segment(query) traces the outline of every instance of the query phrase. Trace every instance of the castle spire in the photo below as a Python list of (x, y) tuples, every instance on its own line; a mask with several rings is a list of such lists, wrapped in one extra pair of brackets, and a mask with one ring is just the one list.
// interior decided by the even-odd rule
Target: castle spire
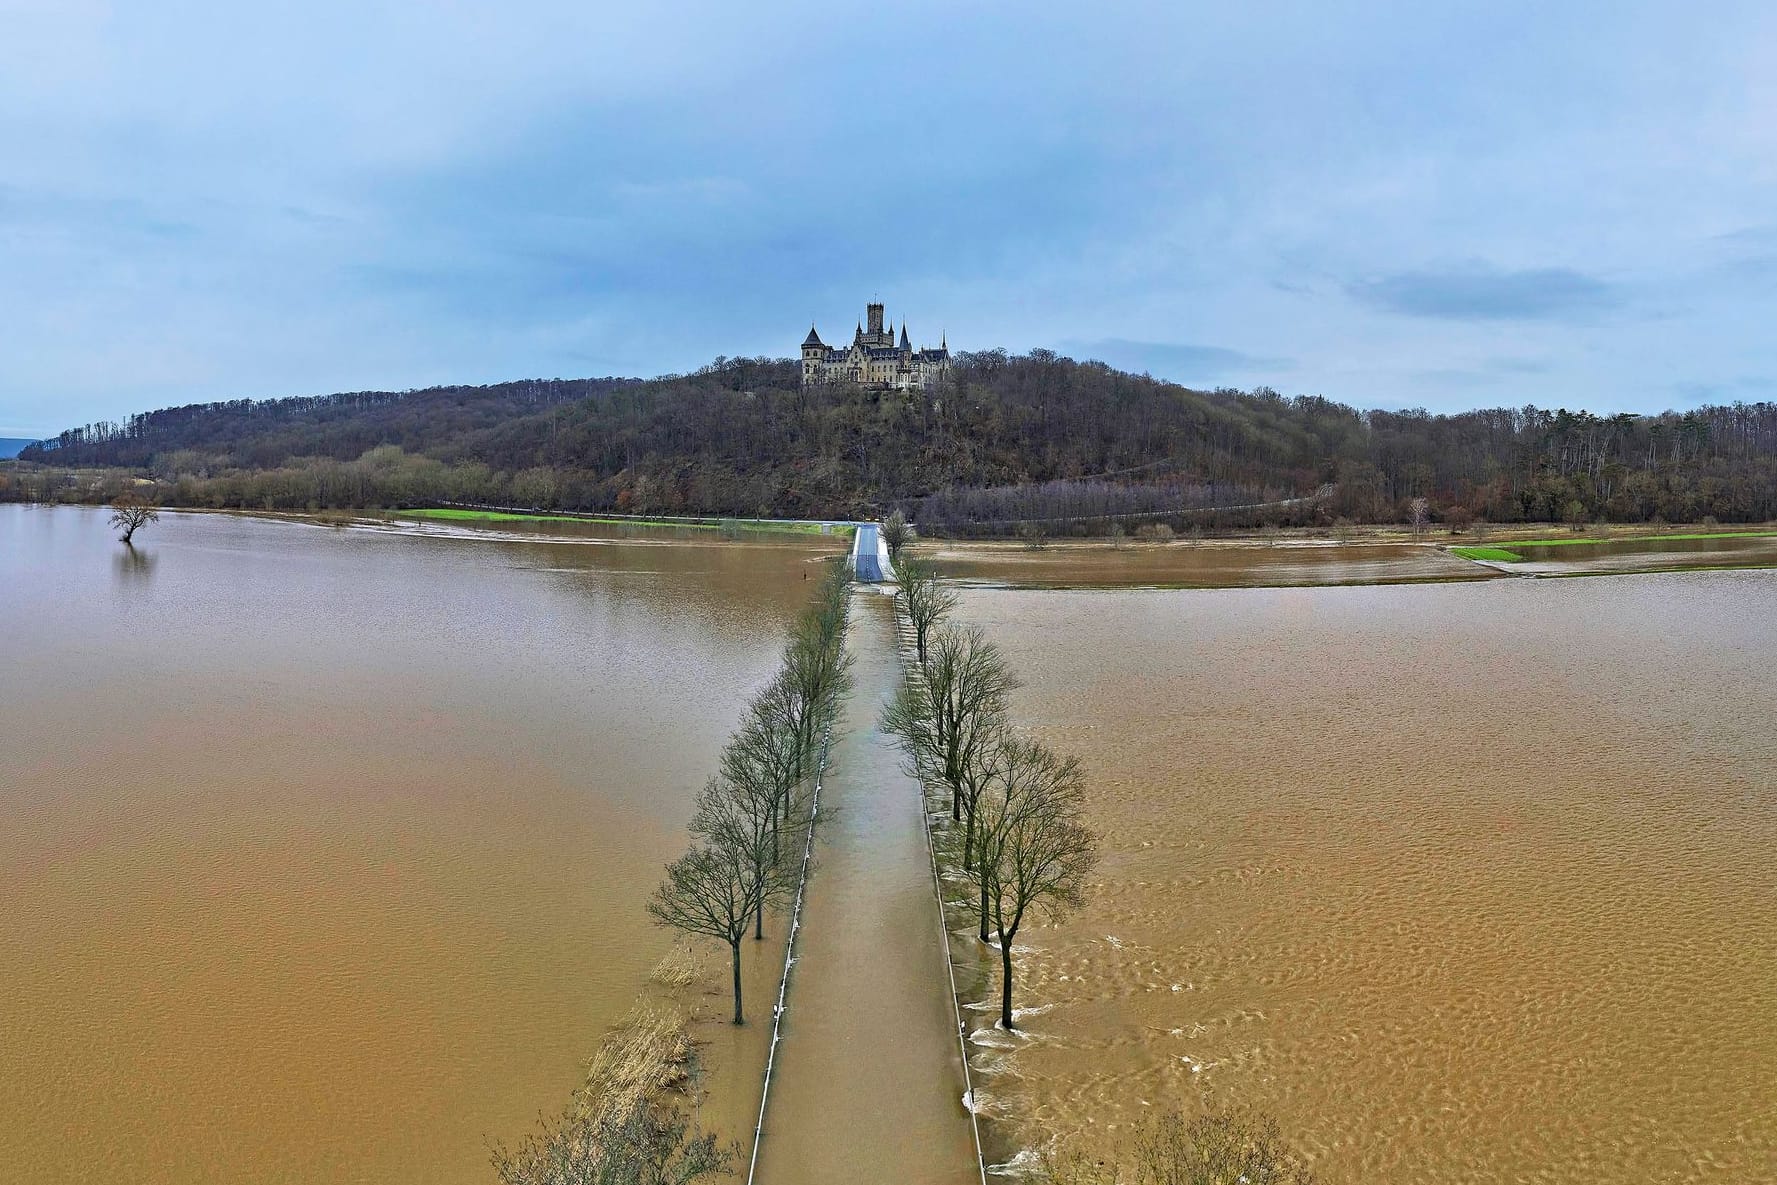
[(910, 340), (905, 322), (903, 321), (900, 334), (899, 347), (903, 352), (911, 352)]

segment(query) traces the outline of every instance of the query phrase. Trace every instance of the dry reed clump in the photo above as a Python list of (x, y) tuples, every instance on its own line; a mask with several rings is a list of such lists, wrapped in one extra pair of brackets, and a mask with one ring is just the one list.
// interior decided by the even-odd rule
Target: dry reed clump
[(676, 1013), (640, 1005), (604, 1040), (559, 1118), (540, 1117), (535, 1131), (513, 1148), (496, 1144), (489, 1150), (500, 1185), (684, 1185), (727, 1171), (738, 1151), (696, 1126), (685, 1103), (696, 1082), (696, 1055), (683, 1021)]
[(1044, 1155), (1042, 1179), (1050, 1185), (1315, 1185), (1315, 1178), (1304, 1160), (1287, 1145), (1274, 1118), (1246, 1107), (1211, 1108), (1191, 1118), (1173, 1110), (1149, 1117), (1135, 1129), (1133, 1136), (1110, 1156), (1091, 1156), (1077, 1144)]
[(674, 1013), (639, 1004), (612, 1034), (607, 1037), (589, 1063), (584, 1083), (575, 1093), (574, 1105), (580, 1114), (595, 1118), (623, 1115), (642, 1102), (682, 1088), (687, 1084), (692, 1060), (692, 1046), (681, 1017)]
[(698, 979), (702, 969), (701, 962), (688, 944), (681, 946), (675, 946), (652, 970), (649, 977), (652, 982), (675, 992), (686, 990)]

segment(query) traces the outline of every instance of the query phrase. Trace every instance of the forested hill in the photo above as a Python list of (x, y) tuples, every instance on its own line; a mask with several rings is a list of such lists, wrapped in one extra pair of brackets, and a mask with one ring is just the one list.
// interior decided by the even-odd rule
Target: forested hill
[(175, 407), (133, 415), (121, 423), (101, 422), (66, 431), (23, 454), (24, 459), (66, 464), (153, 468), (171, 472), (196, 472), (194, 467), (271, 469), (299, 457), (355, 458), (375, 447), (392, 444), (410, 452), (437, 454), (476, 432), (639, 381), (632, 379), (604, 378), (572, 380), (529, 380), (486, 386), (453, 386), (401, 392), (369, 391), (263, 400), (245, 399)]
[[(930, 526), (1007, 528), (1028, 520), (1164, 514), (1170, 508), (1285, 502), (1250, 515), (1274, 520), (1398, 520), (1415, 497), (1427, 497), (1437, 517), (1499, 520), (1777, 519), (1777, 404), (1733, 405), (1651, 417), (1502, 409), (1446, 415), (1358, 410), (1317, 397), (1286, 398), (1268, 390), (1202, 392), (1037, 350), (1020, 357), (992, 351), (960, 355), (945, 386), (925, 396), (881, 395), (840, 386), (803, 392), (794, 360), (724, 359), (694, 374), (649, 380), (541, 380), (489, 386), (189, 406), (71, 431), (22, 455), (55, 468), (121, 466), (154, 475), (173, 504), (281, 507), (395, 505), (437, 500), (590, 510), (729, 515), (857, 516), (905, 502)], [(1330, 497), (1290, 501), (1332, 485)]]

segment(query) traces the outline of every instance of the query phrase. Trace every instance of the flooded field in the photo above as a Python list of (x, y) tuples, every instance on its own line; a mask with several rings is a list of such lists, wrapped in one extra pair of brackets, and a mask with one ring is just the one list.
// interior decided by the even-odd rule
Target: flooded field
[[(1081, 916), (1020, 935), (1025, 1036), (976, 1043), (977, 1082), (1000, 1156), (1064, 1130), (1108, 1146), (1150, 1108), (1210, 1099), (1272, 1109), (1327, 1182), (1746, 1181), (1777, 1178), (1777, 733), (1777, 576), (1727, 572), (1369, 587), (1037, 590), (1025, 584), (1310, 584), (1475, 577), (1478, 567), (1411, 543), (1122, 549), (975, 547), (943, 553), (967, 587), (960, 615), (985, 625), (1025, 678), (1018, 718), (1087, 762), (1106, 856)], [(628, 1010), (669, 941), (641, 910), (748, 688), (768, 675), (818, 558), (843, 544), (815, 537), (726, 541), (568, 525), (541, 536), (437, 524), (344, 530), (216, 515), (167, 515), (127, 553), (93, 510), (0, 507), (0, 626), (6, 674), (0, 726), (0, 1161), (31, 1182), (489, 1181), (485, 1147), (559, 1105), (607, 1026)], [(860, 659), (815, 876), (767, 1150), (791, 1177), (919, 1164), (951, 1180), (964, 1134), (946, 1043), (953, 1039), (940, 988), (915, 805), (872, 718), (894, 675), (885, 604), (864, 598), (849, 643)], [(781, 946), (749, 952), (748, 1029), (699, 1025), (714, 1072), (705, 1120), (735, 1137), (751, 1129)], [(724, 1015), (726, 986), (718, 974), (687, 1000), (705, 1018)]]
[[(0, 1177), (33, 1182), (487, 1182), (487, 1139), (516, 1139), (539, 1112), (557, 1109), (608, 1025), (629, 1009), (670, 940), (642, 912), (663, 862), (680, 851), (688, 808), (751, 687), (775, 669), (784, 628), (809, 595), (804, 573), (838, 541), (617, 540), (587, 528), (571, 543), (496, 541), (429, 527), (425, 539), (215, 515), (165, 515), (125, 552), (95, 509), (0, 507), (0, 663), (0, 967)], [(735, 1134), (751, 1129), (765, 1029), (702, 1028), (716, 1072), (708, 1119)], [(753, 1013), (767, 1011), (782, 953), (750, 961)], [(717, 977), (703, 1010), (721, 1015), (726, 985)]]
[(1525, 558), (1523, 563), (1511, 566), (1513, 572), (1526, 575), (1612, 574), (1626, 572), (1719, 567), (1724, 568), (1777, 566), (1777, 535), (1748, 535), (1743, 537), (1619, 539), (1573, 542), (1541, 546), (1521, 544), (1504, 544)]
[(1112, 545), (1103, 541), (1055, 543), (1036, 549), (1015, 543), (937, 542), (928, 552), (944, 575), (964, 582), (1052, 588), (1111, 587), (1186, 588), (1304, 586), (1396, 582), (1487, 580), (1497, 576), (1492, 570), (1449, 555), (1430, 545), (1410, 543), (1342, 543), (1294, 539), (1271, 541), (1248, 539)]
[(1029, 1037), (982, 1054), (988, 1106), (1024, 1145), (1073, 1129), (1107, 1147), (1152, 1107), (1212, 1100), (1271, 1109), (1327, 1182), (1743, 1182), (1777, 1180), (1777, 730), (1777, 577), (1761, 572), (1702, 572), (1589, 580), (1514, 580), (1408, 587), (1187, 591), (966, 590), (962, 616), (985, 625), (1029, 683), (1016, 699), (1021, 721), (1087, 762), (1106, 853), (1085, 911), (1062, 927), (1030, 931), (1023, 975)]

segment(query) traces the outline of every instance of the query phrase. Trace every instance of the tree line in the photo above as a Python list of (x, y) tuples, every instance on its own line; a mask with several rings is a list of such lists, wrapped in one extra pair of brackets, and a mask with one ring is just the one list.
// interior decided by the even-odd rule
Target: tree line
[[(799, 854), (815, 822), (808, 794), (828, 734), (849, 683), (849, 656), (843, 649), (849, 576), (843, 563), (828, 566), (812, 602), (792, 626), (779, 671), (749, 699), (740, 725), (722, 750), (715, 773), (698, 794), (689, 827), (692, 839), (687, 851), (671, 863), (646, 908), (655, 921), (688, 936), (719, 939), (730, 950), (734, 1024), (744, 1024), (741, 954), (748, 931), (762, 940), (766, 913), (795, 889)], [(489, 1154), (500, 1185), (684, 1185), (731, 1172), (739, 1146), (721, 1143), (695, 1121), (701, 1066), (695, 1046), (678, 1016), (641, 1006), (606, 1038), (559, 1116), (540, 1118), (535, 1130), (515, 1145), (492, 1143)], [(690, 982), (693, 971), (673, 967), (673, 982)]]
[(883, 715), (883, 728), (899, 738), (913, 776), (947, 796), (951, 825), (937, 833), (940, 857), (971, 884), (970, 909), (981, 944), (998, 948), (1001, 974), (1000, 1024), (1015, 1029), (1013, 944), (1026, 920), (1039, 913), (1055, 919), (1082, 902), (1085, 879), (1097, 861), (1097, 837), (1084, 822), (1085, 780), (1079, 761), (1015, 731), (1010, 720), (1010, 695), (1020, 684), (1003, 655), (980, 628), (950, 622), (956, 599), (927, 562), (907, 556), (899, 543), (890, 552), (900, 583), (898, 598), (914, 634), (913, 661)]
[[(281, 509), (387, 507), (439, 499), (569, 510), (757, 516), (873, 518), (892, 505), (907, 506), (926, 529), (965, 533), (1013, 520), (1074, 518), (1088, 531), (1109, 516), (1261, 503), (1286, 503), (1332, 484), (1332, 498), (1208, 520), (1222, 526), (1407, 520), (1414, 498), (1427, 498), (1434, 520), (1762, 521), (1777, 517), (1777, 403), (1737, 403), (1650, 415), (1603, 415), (1530, 406), (1434, 415), (1423, 410), (1364, 411), (1317, 396), (1286, 397), (1270, 389), (1201, 391), (1037, 349), (1020, 356), (992, 350), (958, 355), (946, 380), (925, 393), (885, 394), (839, 385), (803, 390), (797, 362), (782, 358), (721, 359), (695, 373), (650, 379), (537, 380), (492, 386), (191, 405), (67, 431), (20, 454), (27, 466), (120, 468), (155, 479), (159, 501), (179, 505)], [(37, 483), (29, 494), (79, 498), (80, 490)], [(20, 478), (0, 476), (0, 497), (27, 496)]]
[[(979, 628), (951, 623), (957, 595), (940, 581), (930, 564), (905, 554), (914, 534), (904, 521), (892, 515), (883, 530), (900, 583), (898, 598), (912, 635), (913, 663), (884, 713), (883, 726), (900, 738), (911, 773), (949, 799), (950, 825), (939, 833), (939, 857), (969, 883), (978, 941), (998, 949), (1000, 965), (1000, 1025), (1015, 1029), (1013, 943), (1024, 921), (1035, 912), (1055, 920), (1082, 902), (1086, 878), (1097, 862), (1098, 839), (1084, 821), (1084, 775), (1077, 758), (1060, 754), (1013, 729), (1009, 714), (1009, 695), (1021, 685), (1005, 658)], [(1077, 1139), (1056, 1140), (1041, 1155), (1040, 1179), (1059, 1185), (1314, 1185), (1308, 1165), (1286, 1143), (1274, 1118), (1247, 1108), (1210, 1106), (1192, 1117), (1165, 1105), (1136, 1127), (1110, 1157), (1091, 1155)]]
[(741, 953), (749, 928), (755, 940), (763, 939), (766, 912), (796, 892), (801, 851), (815, 822), (809, 799), (818, 759), (849, 684), (850, 655), (843, 648), (849, 576), (843, 563), (830, 565), (818, 585), (814, 601), (795, 622), (778, 673), (748, 701), (741, 725), (723, 749), (716, 772), (698, 794), (689, 828), (693, 840), (687, 852), (670, 863), (646, 910), (656, 922), (688, 935), (719, 940), (730, 949), (734, 1025), (744, 1024)]

